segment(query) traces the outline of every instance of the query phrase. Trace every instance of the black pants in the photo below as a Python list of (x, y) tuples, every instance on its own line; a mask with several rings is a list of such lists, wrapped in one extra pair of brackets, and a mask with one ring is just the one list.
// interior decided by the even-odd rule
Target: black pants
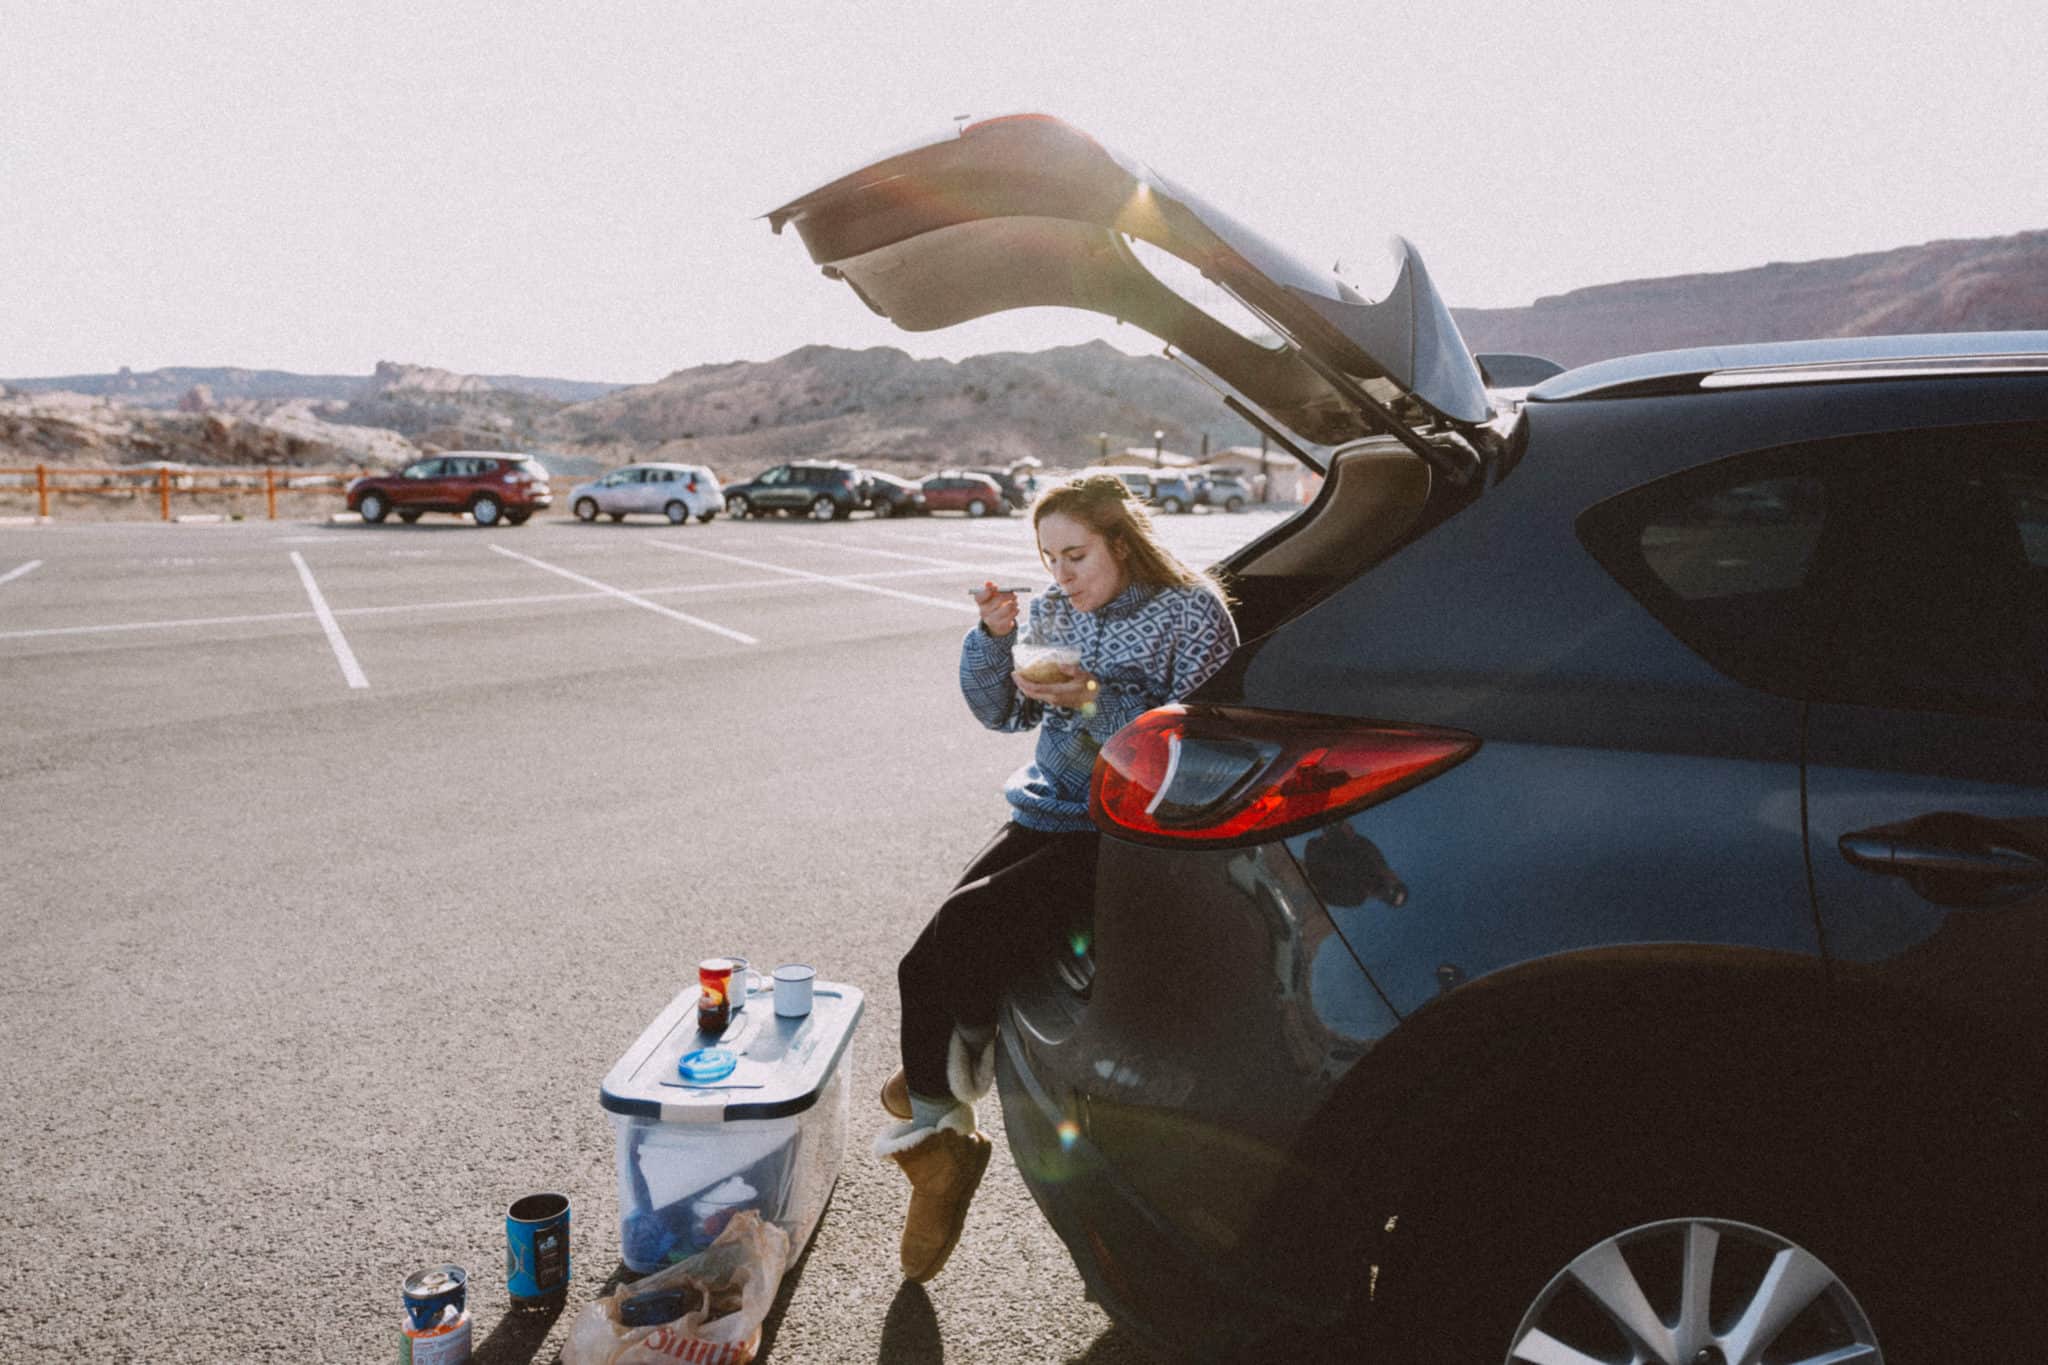
[(935, 1100), (952, 1094), (947, 1072), (949, 1042), (955, 1027), (993, 1028), (1000, 995), (1011, 980), (1062, 950), (1069, 927), (1087, 923), (1092, 916), (1099, 835), (1094, 830), (1048, 834), (1013, 823), (1005, 824), (972, 862), (899, 965), (902, 1058), (911, 1091)]

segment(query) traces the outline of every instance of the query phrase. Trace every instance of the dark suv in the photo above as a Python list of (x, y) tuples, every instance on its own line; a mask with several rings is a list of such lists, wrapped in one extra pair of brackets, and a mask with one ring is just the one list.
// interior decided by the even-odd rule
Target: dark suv
[(853, 466), (834, 462), (805, 462), (774, 466), (745, 483), (724, 487), (725, 507), (732, 517), (761, 516), (776, 513), (805, 515), (816, 520), (845, 519), (861, 504), (860, 474)]
[[(1096, 901), (1006, 1002), (997, 1061), (1006, 1130), (1018, 1167), (1096, 1296), (1129, 1331), (1192, 1357), (1430, 1362), (1950, 1361), (2032, 1358), (2048, 1323), (2048, 746), (2048, 333), (1848, 339), (1685, 351), (1612, 360), (1552, 377), (1497, 409), (1418, 256), (1402, 241), (1379, 301), (1251, 235), (1189, 194), (1050, 119), (988, 121), (829, 185), (772, 213), (877, 310), (924, 329), (1021, 303), (1086, 305), (1146, 325), (1234, 387), (1271, 428), (1328, 448), (1316, 501), (1223, 563), (1244, 644), (1219, 676), (1105, 743), (1092, 790), (1103, 841)], [(1284, 336), (1277, 351), (1197, 313), (1126, 249), (1130, 233), (1191, 263)]]
[(415, 462), (396, 474), (369, 476), (353, 481), (346, 490), (346, 506), (369, 523), (381, 523), (393, 512), (410, 524), (427, 512), (469, 514), (478, 526), (493, 526), (501, 521), (516, 526), (552, 504), (548, 470), (531, 456), (490, 452), (459, 451)]

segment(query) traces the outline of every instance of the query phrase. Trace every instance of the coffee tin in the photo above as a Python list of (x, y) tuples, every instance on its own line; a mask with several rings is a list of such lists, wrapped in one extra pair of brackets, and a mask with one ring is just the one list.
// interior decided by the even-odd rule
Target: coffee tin
[(458, 1318), (466, 1308), (466, 1273), (462, 1267), (452, 1264), (444, 1264), (414, 1272), (403, 1281), (402, 1292), (408, 1327), (425, 1332)]

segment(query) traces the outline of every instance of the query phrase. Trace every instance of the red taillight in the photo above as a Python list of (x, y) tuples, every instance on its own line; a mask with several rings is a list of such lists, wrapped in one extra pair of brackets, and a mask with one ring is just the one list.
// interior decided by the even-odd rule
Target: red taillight
[(686, 483), (686, 491), (694, 493), (698, 490), (696, 481), (692, 479)]
[(1457, 764), (1479, 748), (1478, 737), (1456, 730), (1219, 707), (1174, 705), (1150, 711), (1117, 733), (1098, 754), (1091, 785), (1091, 813), (1104, 832), (1155, 842), (1219, 842), (1279, 838), (1395, 795)]

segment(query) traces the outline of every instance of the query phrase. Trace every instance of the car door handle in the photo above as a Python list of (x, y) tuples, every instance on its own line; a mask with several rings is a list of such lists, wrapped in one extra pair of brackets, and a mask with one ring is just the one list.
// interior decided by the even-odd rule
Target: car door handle
[(1923, 840), (1901, 839), (1879, 830), (1845, 833), (1837, 843), (1842, 856), (1856, 868), (1882, 875), (1909, 876), (1920, 874), (1972, 877), (2006, 883), (2048, 882), (2048, 861), (2022, 850), (1999, 846), (1961, 848)]

